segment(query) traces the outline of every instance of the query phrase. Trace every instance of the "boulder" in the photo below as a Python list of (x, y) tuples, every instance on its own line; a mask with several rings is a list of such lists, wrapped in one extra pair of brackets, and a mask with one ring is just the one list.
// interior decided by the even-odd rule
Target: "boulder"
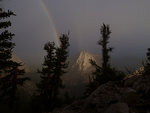
[(121, 88), (117, 87), (117, 85), (112, 82), (108, 82), (108, 83), (102, 85), (89, 96), (85, 101), (85, 108), (92, 109), (94, 109), (99, 112), (105, 111), (103, 110), (106, 109), (109, 105), (117, 102), (121, 99), (119, 91), (120, 89)]
[(110, 105), (110, 107), (108, 107), (106, 111), (103, 113), (129, 113), (129, 108), (127, 104), (125, 103), (117, 103)]
[(122, 81), (109, 82), (98, 87), (90, 96), (85, 99), (84, 99), (77, 101), (61, 110), (58, 112), (54, 112), (57, 113), (149, 113), (150, 109), (149, 110), (150, 106), (150, 76), (148, 75), (141, 75), (135, 76), (135, 75)]

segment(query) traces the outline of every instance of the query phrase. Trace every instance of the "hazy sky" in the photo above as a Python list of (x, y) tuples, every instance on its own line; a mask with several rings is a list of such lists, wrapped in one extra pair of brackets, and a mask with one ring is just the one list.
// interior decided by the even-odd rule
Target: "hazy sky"
[(4, 0), (0, 5), (2, 7), (14, 11), (18, 16), (11, 18), (12, 22), (12, 31), (17, 35), (14, 39), (15, 43), (16, 43), (15, 52), (25, 63), (30, 64), (41, 64), (43, 59), (44, 54), (43, 47), (45, 42), (50, 41), (56, 41), (55, 34), (53, 30), (55, 24), (58, 34), (66, 33), (70, 30), (70, 54), (74, 55), (81, 50), (86, 50), (93, 53), (100, 53), (100, 49), (97, 43), (100, 36), (99, 29), (103, 22), (110, 25), (112, 32), (110, 41), (110, 45), (115, 48), (112, 56), (118, 58), (118, 57), (123, 58), (123, 57), (130, 58), (142, 58), (146, 55), (146, 50), (150, 45), (150, 0), (42, 0), (49, 12), (53, 21), (53, 22), (48, 19), (48, 16), (42, 5), (40, 0)]

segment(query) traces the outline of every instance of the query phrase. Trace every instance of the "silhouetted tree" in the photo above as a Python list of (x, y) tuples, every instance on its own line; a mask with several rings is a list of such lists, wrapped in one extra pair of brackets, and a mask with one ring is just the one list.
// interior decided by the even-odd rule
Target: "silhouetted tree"
[(58, 101), (59, 90), (64, 87), (62, 81), (61, 77), (66, 71), (67, 66), (68, 68), (67, 56), (68, 58), (68, 53), (69, 39), (68, 35), (63, 34), (60, 38), (60, 47), (55, 47), (55, 43), (54, 42), (50, 42), (46, 43), (44, 49), (46, 50), (47, 54), (44, 59), (44, 63), (42, 69), (42, 71), (38, 71), (42, 74), (41, 79), (42, 79), (40, 83), (39, 85), (38, 83), (38, 87), (40, 91), (41, 97), (43, 99), (44, 105), (44, 110), (48, 112), (49, 111), (56, 107), (58, 104), (59, 99)]
[(108, 47), (108, 45), (109, 41), (108, 41), (110, 37), (111, 32), (109, 26), (110, 25), (106, 25), (104, 23), (100, 30), (101, 32), (102, 38), (98, 43), (101, 47), (102, 45), (102, 59), (103, 63), (102, 64), (102, 68), (105, 74), (105, 70), (109, 67), (110, 67), (109, 60), (110, 59), (109, 52), (111, 52), (113, 48), (112, 47)]
[(150, 48), (148, 48), (147, 56), (147, 60), (146, 63), (144, 67), (145, 74), (150, 74)]
[(13, 47), (14, 49), (15, 44), (11, 42), (12, 38), (12, 37), (15, 35), (9, 32), (7, 31), (9, 30), (4, 30), (2, 33), (2, 30), (8, 28), (10, 25), (11, 27), (11, 22), (9, 21), (1, 21), (4, 19), (9, 17), (16, 14), (14, 14), (14, 13), (10, 11), (7, 12), (3, 11), (0, 7), (0, 21), (1, 19), (0, 24), (0, 29), (3, 29), (1, 30), (0, 39), (0, 74), (2, 77), (2, 71), (4, 72), (7, 68), (9, 65), (7, 65), (11, 63), (10, 62), (9, 60), (11, 59), (12, 51)]
[(66, 74), (66, 69), (68, 66), (67, 58), (68, 56), (69, 38), (68, 35), (63, 34), (60, 38), (60, 47), (56, 48), (56, 55), (55, 64), (54, 75), (52, 79), (53, 79), (53, 80), (54, 85), (53, 83), (54, 88), (53, 91), (54, 89), (53, 98), (55, 100), (57, 100), (57, 97), (59, 93), (59, 89), (62, 88), (64, 88), (61, 77), (65, 72)]
[(46, 110), (48, 112), (49, 109), (52, 96), (52, 84), (50, 84), (54, 81), (52, 81), (52, 77), (54, 74), (53, 75), (55, 66), (54, 64), (55, 60), (55, 43), (53, 42), (49, 42), (45, 44), (44, 49), (47, 53), (47, 54), (44, 58), (44, 62), (42, 68), (42, 70), (38, 72), (42, 74), (41, 77), (41, 82), (38, 84), (37, 85), (42, 99), (44, 106), (43, 105), (43, 110)]
[(21, 69), (20, 66), (22, 66), (21, 63), (16, 62), (12, 60), (12, 49), (13, 49), (15, 45), (16, 44), (12, 42), (12, 37), (13, 39), (14, 34), (11, 33), (6, 29), (11, 26), (11, 22), (9, 21), (1, 21), (11, 16), (15, 16), (15, 14), (11, 11), (3, 11), (0, 7), (0, 27), (1, 31), (0, 36), (0, 102), (4, 102), (7, 106), (8, 103), (12, 109), (14, 105), (15, 106), (16, 95), (17, 85), (22, 85), (23, 83), (27, 78), (21, 77), (17, 75), (23, 75), (24, 73), (24, 69)]
[(96, 71), (92, 73), (95, 75), (96, 75), (95, 80), (101, 84), (106, 82), (110, 79), (108, 77), (110, 73), (109, 72), (111, 68), (109, 61), (110, 58), (109, 53), (110, 52), (112, 51), (112, 47), (108, 47), (108, 45), (109, 41), (108, 41), (110, 37), (111, 32), (109, 26), (110, 25), (106, 25), (104, 23), (101, 27), (100, 31), (102, 39), (99, 40), (98, 43), (102, 48), (102, 65), (101, 67), (97, 65), (95, 61), (91, 60), (90, 59), (90, 63), (96, 68)]
[(95, 67), (95, 71), (92, 74), (95, 76), (89, 79), (91, 79), (87, 87), (88, 87), (86, 91), (86, 95), (88, 95), (92, 92), (100, 85), (105, 83), (109, 81), (119, 80), (123, 78), (125, 76), (123, 72), (119, 71), (112, 67), (111, 68), (110, 62), (110, 58), (109, 53), (112, 52), (113, 48), (112, 47), (108, 47), (109, 40), (111, 32), (109, 26), (110, 25), (106, 25), (104, 23), (101, 27), (100, 31), (102, 39), (99, 40), (98, 43), (102, 48), (102, 66), (98, 66), (98, 64), (96, 64), (96, 62), (91, 59), (90, 58), (90, 63)]

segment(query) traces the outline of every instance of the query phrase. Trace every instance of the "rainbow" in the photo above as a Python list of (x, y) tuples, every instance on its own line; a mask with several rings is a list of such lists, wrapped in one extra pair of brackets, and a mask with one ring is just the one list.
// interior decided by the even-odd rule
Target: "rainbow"
[(57, 32), (56, 27), (54, 23), (50, 12), (46, 6), (46, 3), (45, 5), (44, 0), (39, 0), (41, 5), (49, 20), (53, 28), (53, 31), (55, 35), (57, 46), (60, 47), (60, 42), (59, 37)]

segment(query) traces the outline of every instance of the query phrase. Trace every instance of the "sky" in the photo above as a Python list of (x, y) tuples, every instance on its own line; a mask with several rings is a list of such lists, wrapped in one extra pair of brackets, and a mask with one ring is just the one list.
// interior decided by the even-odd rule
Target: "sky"
[(57, 44), (57, 35), (60, 36), (61, 34), (70, 32), (70, 46), (69, 50), (70, 52), (70, 56), (76, 55), (79, 51), (84, 50), (88, 51), (95, 54), (101, 54), (101, 48), (97, 44), (97, 42), (100, 38), (100, 28), (103, 23), (109, 24), (112, 32), (110, 40), (110, 46), (114, 47), (114, 51), (111, 55), (114, 60), (115, 61), (120, 63), (128, 61), (129, 62), (136, 62), (133, 60), (144, 60), (147, 48), (150, 47), (150, 10), (149, 3), (150, 5), (150, 0), (4, 0), (0, 3), (0, 7), (2, 7), (5, 9), (9, 9), (15, 12), (17, 16), (11, 18), (12, 24), (11, 31), (15, 34), (14, 41), (16, 44), (14, 51), (15, 53), (22, 61), (31, 66), (40, 65), (42, 64), (45, 53), (43, 49), (44, 44), (48, 41), (55, 41)]

